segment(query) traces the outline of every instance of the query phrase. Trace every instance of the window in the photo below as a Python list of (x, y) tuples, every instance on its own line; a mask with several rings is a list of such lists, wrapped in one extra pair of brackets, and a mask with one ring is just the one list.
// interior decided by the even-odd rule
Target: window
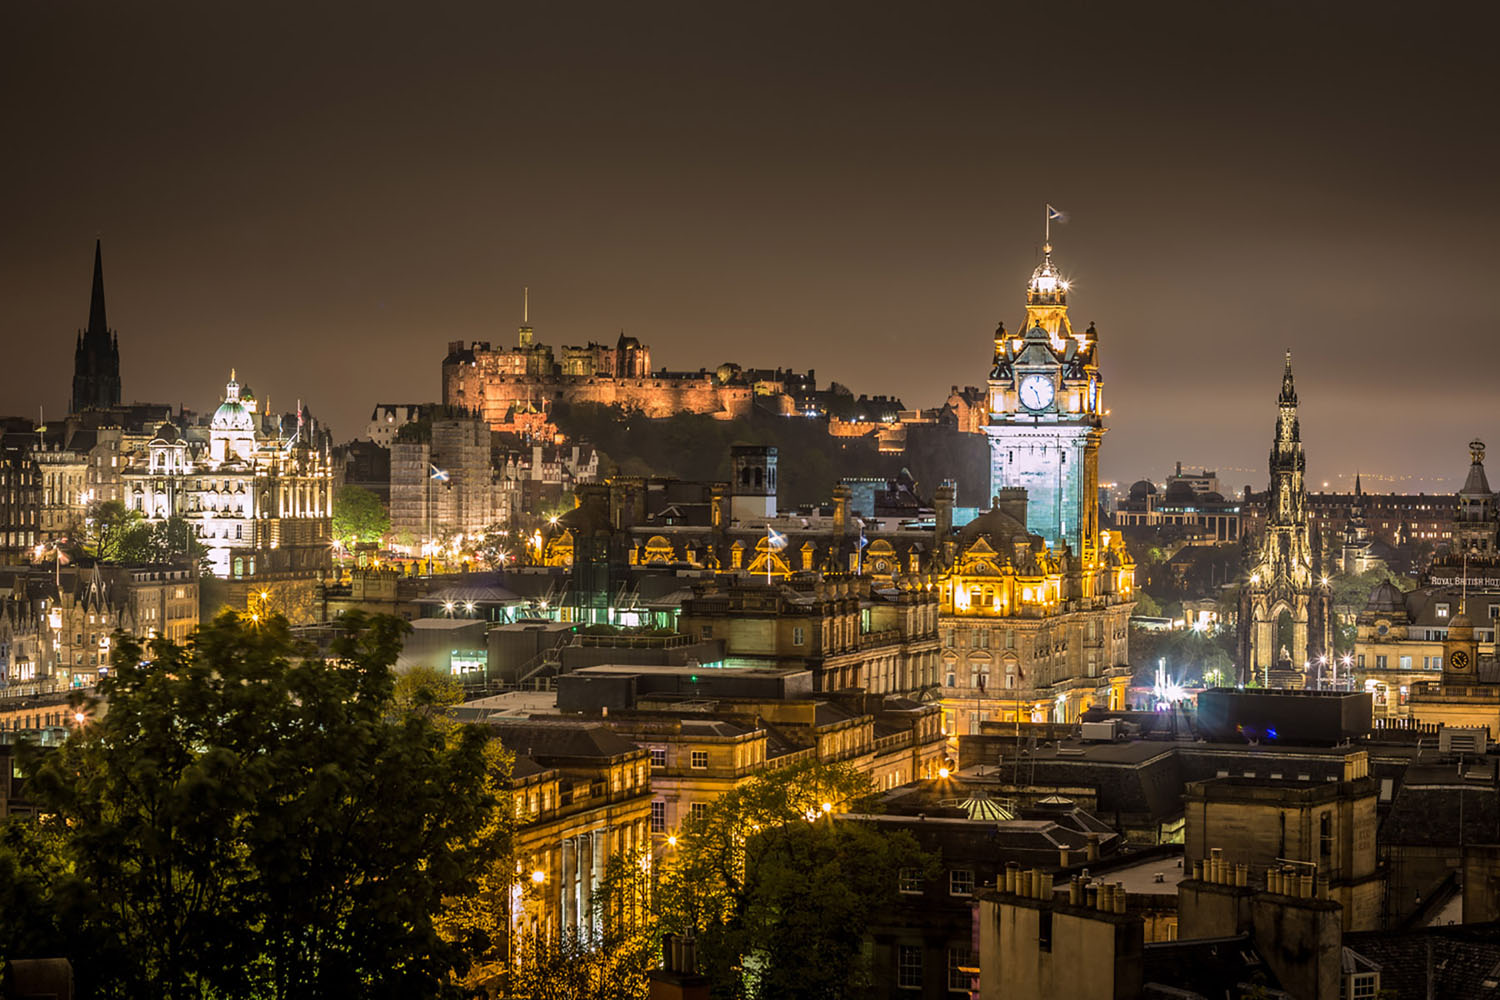
[(1383, 670), (1387, 669), (1387, 655), (1383, 654), (1377, 654), (1375, 658), (1375, 668), (1378, 670)]
[(708, 807), (707, 803), (695, 802), (690, 804), (690, 815), (693, 820), (701, 820), (707, 815)]
[(709, 761), (709, 756), (707, 750), (691, 750), (690, 765), (692, 769), (707, 769)]
[(922, 893), (923, 885), (922, 869), (914, 867), (902, 867), (899, 873), (899, 889), (900, 893), (917, 894)]
[(1049, 908), (1044, 908), (1038, 911), (1038, 945), (1040, 951), (1051, 952), (1052, 936), (1053, 911)]
[(1437, 602), (1435, 605), (1435, 616), (1439, 619), (1448, 619), (1450, 606), (1448, 602)]
[(1401, 655), (1399, 658), (1399, 668), (1402, 670), (1408, 670), (1412, 669), (1413, 659), (1411, 655)]
[(1378, 994), (1380, 977), (1378, 973), (1357, 973), (1351, 976), (1349, 996), (1351, 1000), (1373, 1000)]
[(1331, 814), (1325, 811), (1320, 817), (1320, 855), (1322, 863), (1322, 868), (1326, 871), (1331, 860), (1333, 841)]
[(793, 628), (793, 644), (797, 646), (801, 646), (805, 644), (805, 631), (803, 627), (798, 626)]
[(1431, 658), (1431, 669), (1436, 670), (1441, 670), (1443, 666), (1443, 657), (1440, 655), (1436, 655)]
[(1357, 659), (1357, 667), (1361, 670), (1365, 668), (1365, 654), (1358, 654)]
[(706, 640), (713, 638), (713, 627), (710, 625), (703, 625), (701, 628), (701, 638)]
[(972, 895), (974, 888), (974, 874), (972, 870), (966, 869), (955, 869), (950, 871), (950, 895), (961, 896), (967, 896)]
[(947, 648), (953, 648), (955, 645), (955, 629), (947, 629), (944, 633), (943, 645)]
[(901, 945), (898, 950), (898, 968), (897, 983), (898, 987), (919, 989), (923, 986), (922, 963), (922, 949), (918, 946)]
[(666, 803), (660, 800), (656, 800), (651, 803), (650, 818), (650, 829), (652, 833), (663, 833), (666, 829)]
[(949, 991), (971, 992), (973, 985), (973, 974), (967, 970), (974, 967), (972, 950), (967, 946), (957, 946), (948, 948), (948, 987)]
[(667, 763), (667, 750), (663, 747), (653, 747), (649, 749), (650, 757), (650, 763), (653, 768), (658, 767), (665, 767)]

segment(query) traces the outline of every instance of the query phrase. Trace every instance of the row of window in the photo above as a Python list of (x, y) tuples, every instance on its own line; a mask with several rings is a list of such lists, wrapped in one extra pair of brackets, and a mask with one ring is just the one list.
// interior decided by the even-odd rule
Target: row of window
[[(948, 891), (951, 896), (972, 896), (975, 885), (975, 875), (973, 869), (953, 869), (948, 872)], [(919, 894), (924, 891), (925, 875), (923, 869), (915, 867), (904, 867), (899, 870), (898, 889), (903, 894)]]
[[(977, 969), (971, 947), (966, 946), (952, 946), (947, 949), (947, 990), (968, 993), (973, 989)], [(897, 986), (904, 989), (921, 989), (924, 985), (924, 949), (920, 946), (900, 945), (897, 950)]]

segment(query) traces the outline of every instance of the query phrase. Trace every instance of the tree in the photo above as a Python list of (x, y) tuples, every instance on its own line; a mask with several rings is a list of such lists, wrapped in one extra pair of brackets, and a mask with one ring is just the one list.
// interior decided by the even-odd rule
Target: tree
[(871, 824), (834, 819), (834, 810), (866, 807), (873, 790), (868, 778), (846, 764), (805, 763), (762, 773), (713, 802), (702, 816), (690, 820), (679, 837), (677, 849), (666, 857), (656, 899), (659, 930), (697, 938), (700, 967), (713, 983), (715, 995), (751, 998), (827, 998), (857, 995), (870, 979), (863, 952), (865, 928), (874, 910), (896, 897), (899, 868), (930, 865), (910, 835), (885, 833)]
[(29, 748), (22, 760), (32, 773), (27, 792), (39, 808), (34, 835), (55, 845), (52, 866), (26, 865), (39, 884), (25, 894), (18, 911), (0, 914), (0, 932), (30, 920), (56, 923), (88, 995), (184, 997), (433, 996), (467, 963), (461, 945), (438, 934), (437, 917), (447, 901), (473, 892), (473, 874), (492, 843), (483, 836), (496, 811), (485, 733), (472, 727), (440, 727), (426, 714), (394, 705), (392, 668), (406, 625), (393, 618), (348, 614), (327, 659), (292, 641), (287, 621), (276, 615), (256, 626), (228, 611), (200, 630), (188, 647), (157, 639), (148, 652), (128, 637), (116, 641), (111, 672), (99, 685), (109, 713), (72, 733), (62, 747), (44, 755)]
[(390, 531), (390, 519), (385, 506), (373, 492), (356, 485), (344, 485), (334, 495), (332, 515), (334, 536), (349, 549), (359, 543), (376, 543)]

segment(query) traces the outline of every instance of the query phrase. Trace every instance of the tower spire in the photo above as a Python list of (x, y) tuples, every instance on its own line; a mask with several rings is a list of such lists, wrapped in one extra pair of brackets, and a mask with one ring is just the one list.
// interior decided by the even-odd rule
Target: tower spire
[(102, 240), (96, 238), (96, 245), (93, 269), (90, 312), (87, 332), (90, 337), (107, 337), (107, 329), (104, 287), (102, 273)]
[(119, 404), (120, 393), (118, 341), (108, 327), (102, 271), (102, 239), (96, 238), (88, 326), (78, 336), (75, 345), (75, 359), (73, 389), (70, 411), (75, 413), (88, 409), (105, 409)]

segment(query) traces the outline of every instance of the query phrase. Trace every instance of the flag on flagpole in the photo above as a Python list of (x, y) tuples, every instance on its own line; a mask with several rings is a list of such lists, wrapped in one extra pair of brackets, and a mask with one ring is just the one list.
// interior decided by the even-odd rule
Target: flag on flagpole
[(1067, 221), (1068, 217), (1066, 213), (1056, 209), (1051, 204), (1046, 204), (1047, 222), (1056, 222), (1063, 223)]
[(767, 526), (767, 533), (768, 547), (774, 551), (779, 551), (787, 546), (788, 540), (786, 535), (778, 532), (768, 524)]
[(450, 476), (447, 470), (443, 470), (430, 463), (430, 478), (436, 480), (444, 482), (449, 482)]

